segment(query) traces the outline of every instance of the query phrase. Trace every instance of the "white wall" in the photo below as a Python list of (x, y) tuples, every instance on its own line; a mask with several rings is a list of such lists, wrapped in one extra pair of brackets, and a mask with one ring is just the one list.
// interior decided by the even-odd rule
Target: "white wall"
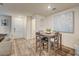
[[(24, 16), (20, 17), (16, 16), (12, 16), (12, 33), (13, 31), (12, 35), (13, 33), (15, 38), (19, 38), (24, 37), (24, 38), (29, 39), (35, 38), (35, 32), (38, 31), (42, 30), (43, 26), (42, 28), (42, 22), (43, 24), (42, 20), (45, 18), (43, 16), (35, 15), (33, 16)], [(14, 30), (15, 26), (18, 30), (17, 32), (16, 30), (14, 34)], [(20, 21), (20, 22), (19, 23), (19, 21)], [(17, 25), (18, 25), (18, 26), (17, 27)], [(19, 31), (21, 32), (18, 32)]]
[(44, 24), (42, 24), (46, 22), (44, 22), (45, 18), (44, 16), (36, 15), (35, 14), (36, 24), (36, 32), (43, 30), (44, 26), (43, 28)]
[(27, 34), (27, 39), (31, 39), (32, 35), (32, 17), (31, 16), (27, 16), (27, 22), (26, 26)]
[[(38, 20), (42, 19), (42, 16), (38, 16), (38, 15), (33, 16), (34, 18), (33, 20), (32, 16), (23, 16), (15, 15), (11, 15), (12, 17), (12, 26), (11, 30), (12, 28), (11, 33), (11, 37), (18, 38), (23, 38), (23, 37), (27, 39), (31, 39), (36, 37), (35, 36), (36, 29), (37, 31), (41, 29), (41, 25), (40, 27), (41, 22)], [(14, 31), (15, 28), (15, 33)], [(39, 24), (39, 22), (40, 22), (40, 23)], [(16, 31), (17, 30), (19, 31)]]
[(35, 34), (36, 32), (36, 19), (34, 18), (32, 18), (32, 37), (33, 39), (37, 36)]
[[(38, 21), (43, 18), (43, 16), (35, 15), (33, 15), (34, 19), (28, 17), (32, 16), (32, 14), (31, 13), (21, 14), (20, 13), (18, 14), (14, 12), (9, 12), (11, 11), (5, 8), (0, 8), (0, 15), (8, 15), (12, 17), (11, 28), (10, 28), (6, 29), (8, 30), (4, 29), (5, 30), (8, 31), (11, 29), (11, 30), (10, 34), (9, 34), (12, 39), (12, 37), (17, 38), (23, 38), (23, 37), (27, 39), (30, 39), (35, 37), (35, 34), (36, 30), (39, 31), (37, 30), (41, 30), (42, 26), (40, 26), (42, 21)], [(3, 30), (2, 31), (0, 28), (1, 32), (3, 31)], [(1, 25), (0, 27), (2, 27)], [(33, 20), (33, 21), (32, 22), (32, 20)], [(15, 29), (15, 27), (16, 27), (16, 28)], [(16, 32), (16, 30), (17, 30), (17, 31)], [(15, 32), (14, 33), (14, 31), (15, 31)], [(6, 32), (4, 32), (4, 33), (5, 33)]]
[(44, 24), (43, 22), (44, 26), (44, 30), (45, 29), (50, 27), (53, 31), (53, 25), (52, 22), (53, 24), (53, 19), (54, 15), (59, 14), (70, 11), (74, 11), (74, 33), (62, 33), (63, 37), (62, 39), (63, 45), (73, 48), (75, 47), (75, 45), (79, 44), (79, 7), (75, 7), (75, 8), (70, 9), (57, 13), (50, 16), (46, 17)]

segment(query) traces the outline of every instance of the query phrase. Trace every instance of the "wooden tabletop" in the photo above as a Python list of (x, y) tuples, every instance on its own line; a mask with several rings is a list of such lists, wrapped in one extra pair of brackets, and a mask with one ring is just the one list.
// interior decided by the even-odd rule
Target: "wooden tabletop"
[(55, 33), (41, 33), (41, 35), (48, 37), (52, 37), (55, 36)]

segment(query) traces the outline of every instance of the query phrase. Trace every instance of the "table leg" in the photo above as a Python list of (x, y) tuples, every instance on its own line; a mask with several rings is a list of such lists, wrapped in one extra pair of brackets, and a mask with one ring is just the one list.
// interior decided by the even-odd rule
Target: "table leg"
[(36, 53), (37, 51), (37, 39), (36, 41)]
[(42, 45), (40, 40), (40, 52), (39, 56), (41, 56), (42, 52), (42, 48), (41, 47)]
[[(53, 45), (53, 49), (54, 55), (55, 57), (57, 55), (56, 51), (58, 47), (58, 42), (56, 44), (56, 39), (58, 41), (58, 37), (56, 36), (54, 39)], [(57, 46), (56, 47), (56, 45), (57, 45)]]
[(62, 34), (60, 34), (60, 48), (62, 51)]
[(50, 38), (48, 36), (48, 53), (50, 56), (50, 46), (51, 46), (50, 42)]

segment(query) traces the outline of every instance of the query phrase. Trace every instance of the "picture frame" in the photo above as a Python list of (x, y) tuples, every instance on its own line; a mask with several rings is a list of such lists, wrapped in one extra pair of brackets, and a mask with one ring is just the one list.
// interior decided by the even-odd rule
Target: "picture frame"
[(3, 26), (7, 26), (7, 18), (2, 18), (1, 21), (1, 25)]

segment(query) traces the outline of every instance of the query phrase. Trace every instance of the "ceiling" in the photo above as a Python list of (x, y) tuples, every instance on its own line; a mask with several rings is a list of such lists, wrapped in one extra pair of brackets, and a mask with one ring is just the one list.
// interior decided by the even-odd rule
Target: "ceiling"
[(25, 14), (29, 13), (42, 15), (46, 16), (57, 12), (65, 10), (71, 8), (78, 6), (79, 6), (79, 4), (77, 3), (51, 3), (51, 7), (54, 8), (55, 6), (56, 10), (48, 9), (48, 7), (49, 3), (4, 3), (3, 8), (10, 11), (10, 12), (19, 13)]

